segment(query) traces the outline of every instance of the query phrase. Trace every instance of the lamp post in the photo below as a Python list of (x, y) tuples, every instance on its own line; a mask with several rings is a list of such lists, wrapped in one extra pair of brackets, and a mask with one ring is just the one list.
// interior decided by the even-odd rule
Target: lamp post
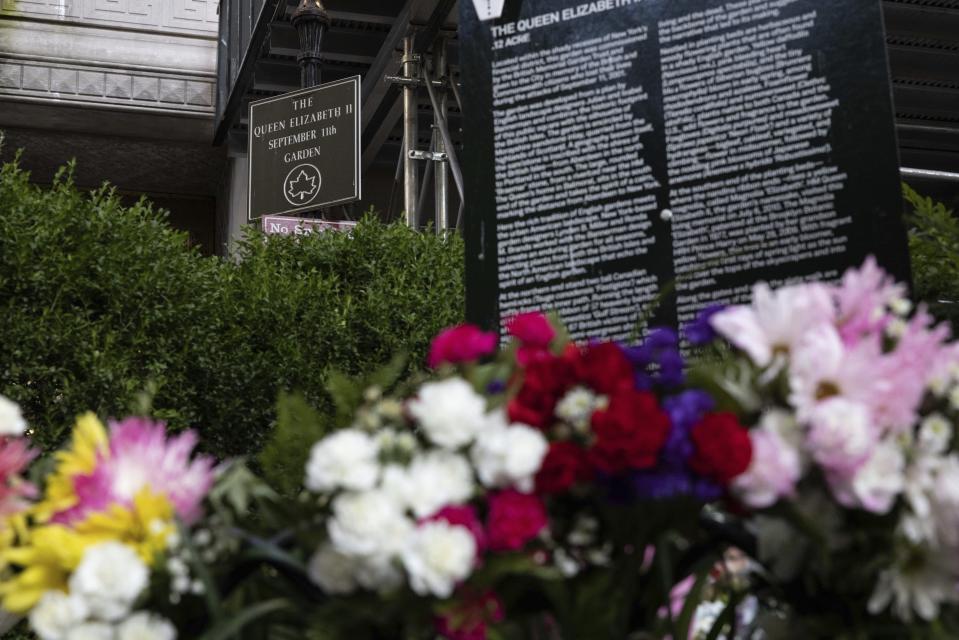
[(321, 0), (301, 0), (291, 18), (292, 25), (296, 29), (300, 45), (300, 50), (297, 60), (301, 68), (301, 88), (309, 88), (319, 85), (321, 81), (321, 64), (322, 38), (330, 24), (329, 15)]

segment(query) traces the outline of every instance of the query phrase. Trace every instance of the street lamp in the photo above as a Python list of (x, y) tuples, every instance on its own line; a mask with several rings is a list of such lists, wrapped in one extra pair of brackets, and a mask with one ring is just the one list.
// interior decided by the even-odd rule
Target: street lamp
[(299, 4), (293, 14), (291, 20), (293, 26), (296, 30), (299, 38), (300, 50), (297, 60), (301, 68), (301, 88), (309, 88), (319, 85), (321, 81), (321, 64), (322, 38), (331, 21), (328, 13), (321, 0), (300, 0)]

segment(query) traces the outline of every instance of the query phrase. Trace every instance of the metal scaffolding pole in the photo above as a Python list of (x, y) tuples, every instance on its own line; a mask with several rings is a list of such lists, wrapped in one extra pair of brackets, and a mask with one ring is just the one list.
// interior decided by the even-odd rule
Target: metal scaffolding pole
[[(413, 158), (411, 153), (417, 149), (418, 133), (418, 118), (417, 91), (415, 86), (403, 85), (404, 135), (405, 144), (404, 155), (404, 214), (406, 223), (411, 227), (417, 227), (416, 215), (418, 210), (418, 181), (419, 174), (417, 160)], [(419, 55), (414, 52), (414, 37), (411, 33), (404, 40), (403, 75), (408, 78), (417, 78), (419, 74), (418, 66)]]
[(438, 97), (434, 89), (433, 80), (425, 66), (422, 70), (422, 76), (425, 83), (434, 112), (438, 114), (437, 125), (441, 134), (446, 150), (445, 156), (447, 157), (450, 169), (462, 203), (464, 196), (463, 178), (456, 152), (449, 130), (446, 114), (440, 110)]
[[(450, 225), (449, 214), (449, 175), (447, 162), (441, 160), (435, 168), (435, 189), (434, 193), (435, 211), (435, 227), (438, 234), (447, 231)], [(438, 153), (448, 153), (440, 128), (441, 122), (445, 118), (449, 105), (449, 95), (445, 87), (438, 99), (439, 111), (434, 111), (433, 139), (433, 152)], [(433, 72), (437, 79), (445, 82), (449, 75), (447, 59), (447, 38), (440, 36), (434, 44), (433, 61)]]

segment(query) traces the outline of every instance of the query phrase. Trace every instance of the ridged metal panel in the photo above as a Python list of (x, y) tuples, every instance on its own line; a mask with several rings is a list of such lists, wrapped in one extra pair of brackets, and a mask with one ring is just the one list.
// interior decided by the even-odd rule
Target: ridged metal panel
[(896, 116), (903, 165), (911, 167), (959, 172), (959, 0), (883, 0)]

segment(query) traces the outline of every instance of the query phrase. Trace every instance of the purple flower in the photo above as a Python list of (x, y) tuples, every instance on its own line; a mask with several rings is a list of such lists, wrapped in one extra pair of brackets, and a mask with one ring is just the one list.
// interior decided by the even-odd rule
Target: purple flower
[(625, 354), (636, 370), (636, 388), (640, 390), (650, 390), (655, 385), (674, 387), (682, 385), (685, 379), (685, 363), (679, 351), (679, 339), (676, 332), (669, 328), (658, 328), (653, 330), (641, 345), (624, 349)]
[(694, 452), (695, 447), (690, 437), (691, 429), (716, 405), (708, 393), (698, 390), (691, 390), (666, 398), (662, 404), (670, 418), (671, 428), (667, 441), (660, 455), (659, 463), (655, 469), (637, 472), (631, 475), (632, 487), (635, 497), (647, 499), (666, 499), (681, 496), (690, 496), (703, 501), (715, 500), (722, 495), (722, 488), (714, 482), (698, 476), (689, 469), (687, 462)]
[(718, 335), (711, 325), (711, 320), (713, 316), (726, 308), (724, 304), (714, 304), (702, 309), (695, 319), (686, 325), (683, 331), (685, 337), (693, 346), (702, 346), (708, 344), (716, 339)]
[(663, 470), (661, 471), (646, 471), (634, 473), (632, 478), (633, 490), (638, 498), (651, 499), (666, 499), (684, 496), (690, 496), (701, 501), (710, 501), (718, 499), (723, 492), (720, 486), (709, 480), (694, 476), (691, 472), (684, 470)]

